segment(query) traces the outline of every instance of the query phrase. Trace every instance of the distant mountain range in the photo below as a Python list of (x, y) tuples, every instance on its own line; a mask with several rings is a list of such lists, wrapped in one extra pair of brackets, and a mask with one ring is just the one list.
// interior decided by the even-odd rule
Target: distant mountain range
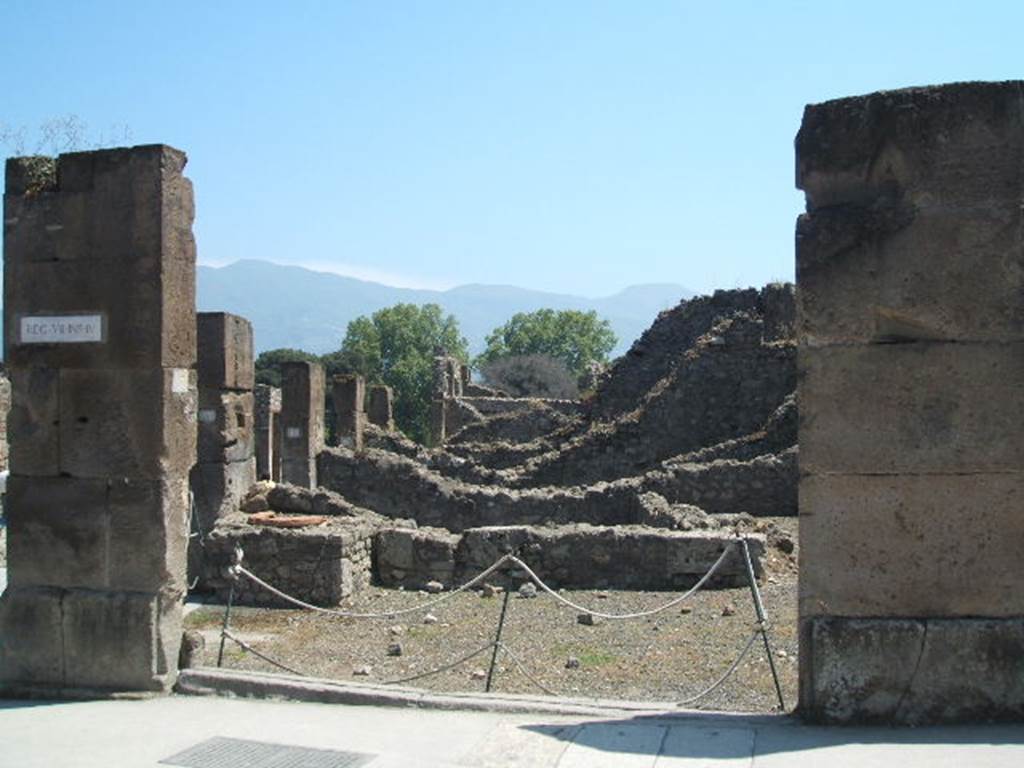
[(631, 286), (607, 298), (590, 299), (571, 295), (550, 293), (502, 285), (468, 284), (443, 291), (400, 288), (333, 274), (256, 260), (242, 260), (223, 267), (198, 266), (197, 274), (197, 304), (199, 311), (225, 311), (244, 316), (254, 324), (256, 352), (289, 346), (320, 354), (339, 349), (350, 320), (399, 303), (435, 303), (456, 317), (474, 355), (484, 350), (486, 335), (517, 312), (528, 312), (543, 308), (593, 310), (609, 321), (620, 342), (612, 354), (622, 354), (653, 321), (659, 312), (693, 295), (680, 285), (652, 284)]

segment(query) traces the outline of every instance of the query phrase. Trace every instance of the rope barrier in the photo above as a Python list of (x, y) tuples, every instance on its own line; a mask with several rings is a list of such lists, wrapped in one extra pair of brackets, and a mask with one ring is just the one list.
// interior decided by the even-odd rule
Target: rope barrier
[(559, 694), (545, 686), (535, 677), (531, 675), (519, 659), (509, 648), (506, 644), (502, 642), (497, 645), (510, 657), (520, 673), (529, 681), (544, 692), (552, 696), (558, 696)]
[(227, 630), (222, 630), (222, 636), (226, 637), (236, 643), (246, 651), (256, 656), (264, 661), (289, 673), (297, 676), (306, 677), (307, 675), (288, 666), (262, 653)]
[(388, 619), (401, 615), (415, 613), (445, 602), (461, 592), (468, 590), (508, 562), (511, 556), (505, 555), (474, 578), (457, 588), (439, 597), (414, 606), (385, 612), (368, 612), (364, 613), (343, 611), (321, 607), (308, 603), (290, 595), (272, 586), (239, 564), (233, 567), (237, 573), (246, 577), (272, 594), (298, 607), (314, 611), (322, 614), (335, 616), (343, 618)]
[(450, 670), (463, 664), (488, 650), (494, 647), (496, 642), (492, 641), (473, 651), (469, 654), (451, 663), (438, 668), (411, 676), (403, 678), (386, 681), (383, 684), (390, 685), (396, 685), (414, 681), (435, 675)]
[(624, 614), (614, 614), (606, 613), (587, 608), (571, 601), (561, 595), (541, 580), (533, 570), (517, 557), (511, 555), (509, 559), (525, 572), (536, 585), (540, 589), (548, 594), (556, 600), (580, 612), (587, 613), (595, 617), (611, 620), (630, 620), (655, 615), (671, 608), (683, 602), (702, 588), (718, 569), (735, 546), (735, 542), (730, 542), (718, 559), (697, 583), (685, 593), (659, 607), (643, 611)]
[(734, 673), (753, 645), (760, 633), (756, 630), (750, 637), (741, 652), (733, 663), (722, 676), (701, 692), (687, 699), (677, 702), (677, 706), (686, 706), (694, 703), (713, 692), (719, 687)]
[[(414, 606), (383, 612), (350, 612), (313, 605), (279, 590), (254, 574), (241, 564), (243, 553), (236, 548), (234, 565), (229, 569), (234, 576), (244, 576), (273, 595), (297, 607), (340, 618), (387, 619), (424, 610), (442, 603), (471, 588), (507, 564), (515, 565), (541, 590), (559, 602), (579, 612), (607, 620), (631, 620), (655, 615), (682, 603), (700, 590), (718, 570), (737, 544), (741, 544), (757, 618), (757, 627), (727, 670), (709, 686), (693, 696), (678, 702), (677, 706), (690, 705), (714, 692), (734, 674), (759, 636), (763, 638), (781, 706), (784, 706), (766, 632), (768, 621), (756, 582), (746, 540), (740, 537), (727, 545), (719, 557), (704, 575), (685, 593), (656, 608), (624, 614), (614, 614), (589, 609), (566, 598), (549, 586), (524, 562), (515, 555), (506, 554), (464, 584), (439, 597)], [(507, 654), (523, 677), (548, 695), (559, 695), (533, 676), (518, 657), (499, 637), (452, 662), (434, 669), (397, 679), (382, 682), (386, 685), (398, 685), (426, 678), (451, 670), (492, 649)], [(262, 660), (289, 673), (300, 676), (304, 674), (260, 652), (227, 630), (231, 603), (230, 598), (221, 635), (221, 656), (225, 637)]]

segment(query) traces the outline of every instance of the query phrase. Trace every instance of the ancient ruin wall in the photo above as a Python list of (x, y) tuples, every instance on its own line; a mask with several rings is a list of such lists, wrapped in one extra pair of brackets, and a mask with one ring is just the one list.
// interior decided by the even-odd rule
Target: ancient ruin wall
[(1024, 406), (1024, 241), (1020, 207), (1024, 194), (1024, 82), (959, 84), (873, 94), (808, 106), (797, 140), (798, 185), (807, 195), (807, 213), (797, 223), (797, 261), (800, 309), (801, 564), (800, 569), (800, 709), (808, 717), (821, 720), (902, 723), (1024, 717), (1021, 661), (1024, 657), (1024, 565), (1020, 545), (1024, 538), (1024, 432), (1019, 425)]
[(683, 301), (675, 308), (664, 311), (602, 379), (591, 407), (592, 417), (596, 420), (607, 421), (636, 407), (638, 398), (672, 373), (689, 350), (723, 318), (738, 313), (745, 313), (762, 317), (765, 323), (765, 341), (792, 339), (795, 320), (793, 285), (772, 284), (759, 291), (754, 289), (716, 291), (712, 296), (701, 296)]
[(761, 319), (741, 313), (720, 321), (691, 348), (672, 373), (646, 394), (635, 410), (608, 423), (598, 423), (552, 453), (532, 460), (522, 469), (520, 484), (533, 486), (583, 484), (639, 474), (672, 457), (763, 430), (775, 410), (796, 388), (796, 348), (789, 342), (764, 343)]
[(4, 304), (5, 360), (11, 375), (10, 470), (5, 511), (8, 517), (8, 586), (0, 600), (0, 682), (7, 689), (138, 691), (167, 690), (176, 679), (185, 578), (189, 470), (196, 459), (196, 323), (192, 185), (183, 175), (185, 154), (161, 144), (124, 149), (7, 160), (4, 206)]

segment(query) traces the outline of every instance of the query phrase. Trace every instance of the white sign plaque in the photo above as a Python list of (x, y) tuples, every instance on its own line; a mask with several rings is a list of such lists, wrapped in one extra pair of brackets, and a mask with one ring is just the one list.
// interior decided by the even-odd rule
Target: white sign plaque
[(218, 417), (215, 409), (200, 409), (198, 413), (198, 420), (203, 423), (214, 423)]
[(190, 382), (189, 369), (176, 368), (172, 370), (171, 388), (172, 394), (185, 394), (189, 392), (189, 386)]
[(20, 321), (19, 334), (19, 343), (24, 344), (90, 343), (103, 341), (103, 320), (101, 315), (88, 315), (21, 316)]
[(290, 439), (298, 439), (302, 437), (302, 429), (297, 427), (288, 427), (286, 430), (286, 437)]

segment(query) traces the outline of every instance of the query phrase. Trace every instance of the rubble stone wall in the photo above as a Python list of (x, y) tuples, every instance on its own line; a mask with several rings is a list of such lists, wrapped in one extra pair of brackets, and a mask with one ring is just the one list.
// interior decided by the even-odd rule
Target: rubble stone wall
[[(246, 568), (281, 591), (313, 604), (328, 607), (337, 605), (341, 600), (368, 585), (372, 576), (372, 545), (375, 526), (352, 519), (333, 520), (322, 525), (292, 530), (250, 525), (240, 520), (222, 520), (207, 538), (204, 581), (223, 600), (227, 599), (231, 584), (228, 568), (233, 562), (235, 547), (241, 547), (244, 554), (243, 562)], [(277, 607), (295, 607), (243, 577), (239, 577), (235, 583), (234, 599), (237, 604)]]
[[(379, 532), (376, 538), (376, 571), (381, 585), (421, 588), (429, 581), (438, 581), (448, 588), (467, 582), (510, 551), (518, 551), (521, 559), (552, 588), (598, 588), (668, 590), (690, 587), (714, 564), (735, 537), (728, 531), (677, 531), (639, 526), (596, 526), (581, 524), (561, 527), (498, 526), (467, 529), (459, 536), (442, 529), (392, 529)], [(709, 583), (713, 587), (734, 587), (748, 583), (740, 549), (734, 549)], [(524, 572), (511, 567), (506, 573), (497, 572), (487, 579), (489, 584), (511, 586), (529, 580)], [(763, 534), (746, 534), (753, 560), (759, 567), (766, 543)]]

